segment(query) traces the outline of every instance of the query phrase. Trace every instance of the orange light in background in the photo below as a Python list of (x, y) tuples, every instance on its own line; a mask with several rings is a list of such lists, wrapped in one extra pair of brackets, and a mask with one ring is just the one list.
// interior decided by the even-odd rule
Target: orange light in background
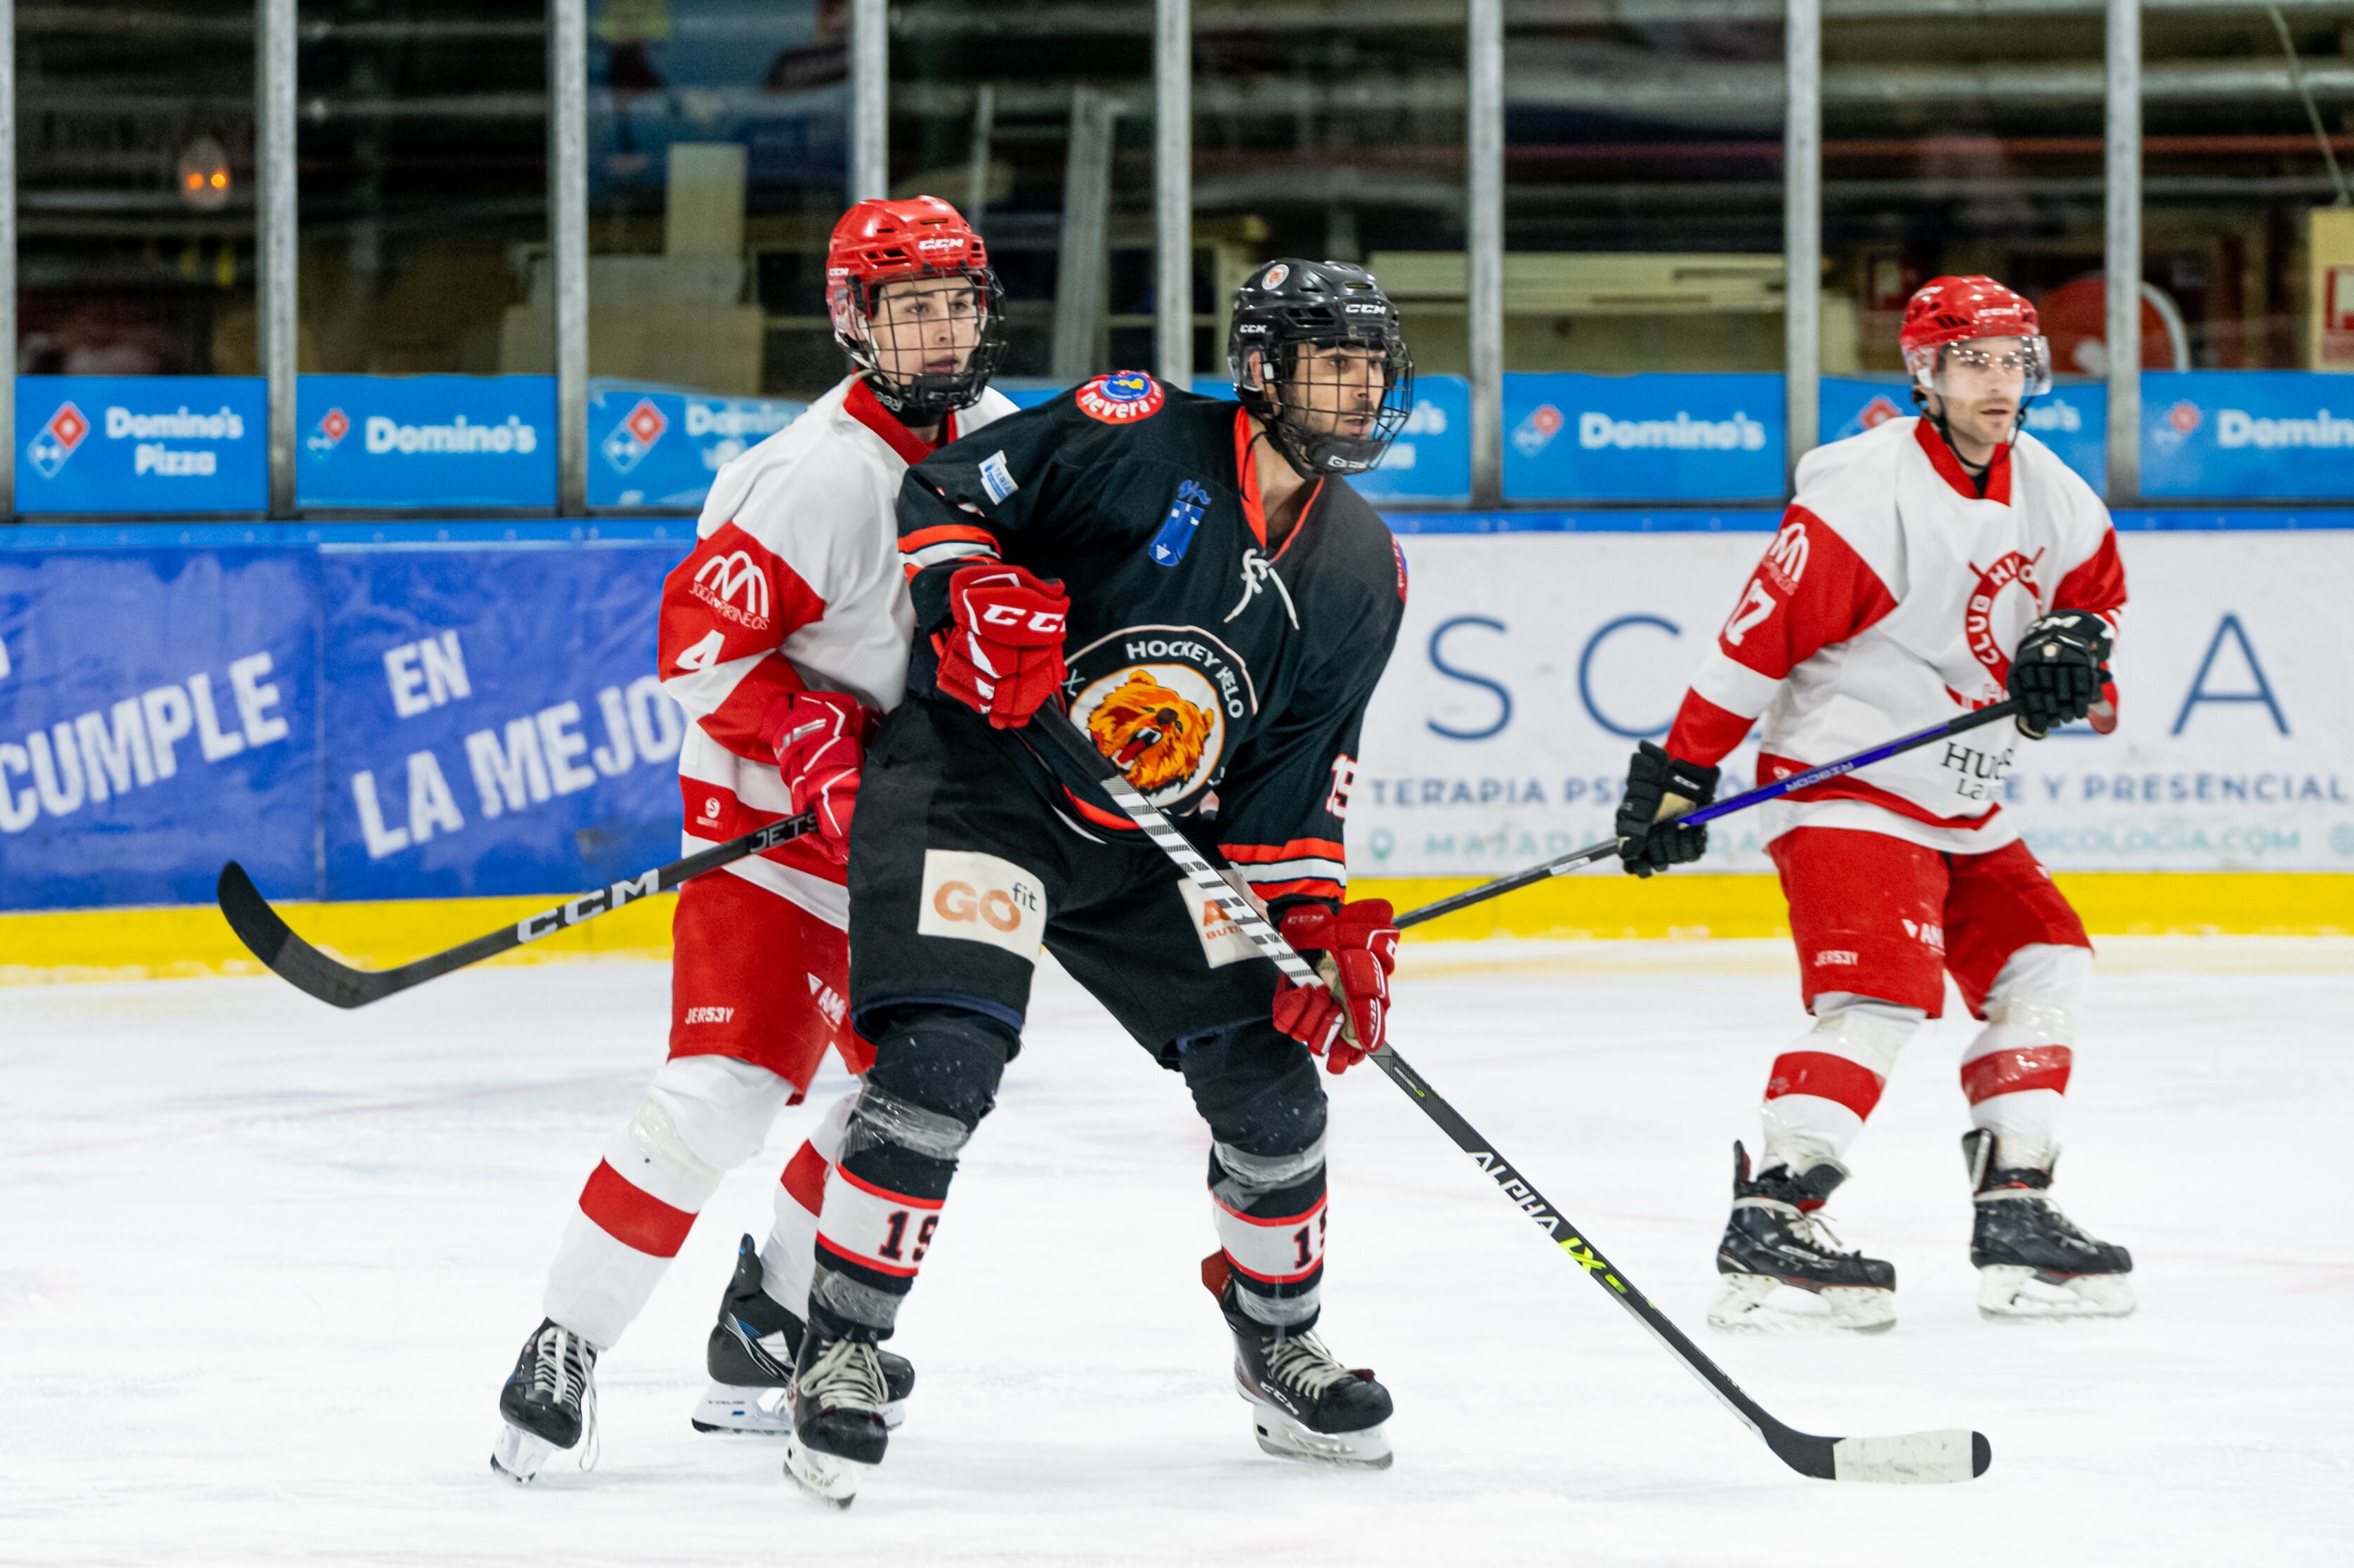
[(180, 155), (177, 167), (179, 195), (187, 206), (198, 211), (218, 211), (227, 206), (230, 195), (232, 179), (227, 149), (217, 139), (208, 134), (195, 137)]

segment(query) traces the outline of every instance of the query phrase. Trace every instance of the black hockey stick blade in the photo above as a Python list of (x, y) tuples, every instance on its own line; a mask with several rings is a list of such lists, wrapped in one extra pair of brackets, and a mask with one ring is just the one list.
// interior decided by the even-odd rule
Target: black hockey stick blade
[(669, 891), (695, 876), (792, 840), (815, 829), (814, 813), (806, 812), (770, 823), (753, 832), (576, 897), (451, 948), (385, 970), (363, 970), (333, 959), (296, 935), (262, 895), (239, 863), (226, 863), (217, 884), (217, 902), (232, 930), (257, 959), (282, 979), (322, 1001), (347, 1010), (361, 1007), (663, 891)]

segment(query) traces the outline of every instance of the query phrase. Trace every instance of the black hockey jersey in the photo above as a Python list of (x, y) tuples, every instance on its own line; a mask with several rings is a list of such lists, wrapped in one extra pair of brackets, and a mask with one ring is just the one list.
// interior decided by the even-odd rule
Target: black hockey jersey
[[(1064, 698), (1108, 758), (1131, 750), (1140, 733), (1160, 736), (1127, 759), (1129, 779), (1165, 812), (1196, 819), (1188, 835), (1214, 846), (1269, 906), (1344, 896), (1343, 830), (1363, 711), (1395, 642), (1407, 588), (1403, 556), (1382, 518), (1341, 480), (1320, 481), (1289, 535), (1268, 547), (1246, 416), (1238, 404), (1172, 390), (1140, 372), (1115, 372), (945, 447), (907, 472), (897, 503), (900, 548), (910, 575), (918, 630), (908, 689), (936, 698), (938, 661), (930, 637), (949, 623), (948, 577), (976, 559), (1000, 558), (1063, 583), (1071, 601)], [(1091, 780), (1068, 777), (1026, 746), (1029, 770), (1059, 806), (1108, 831), (1133, 831)]]

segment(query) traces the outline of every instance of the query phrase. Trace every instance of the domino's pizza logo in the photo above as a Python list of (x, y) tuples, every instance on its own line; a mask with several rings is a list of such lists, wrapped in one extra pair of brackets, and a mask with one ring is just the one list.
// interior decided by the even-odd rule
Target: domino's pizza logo
[(351, 419), (340, 408), (331, 407), (322, 417), (306, 440), (305, 445), (314, 457), (323, 460), (326, 459), (351, 430)]
[(1511, 443), (1523, 456), (1533, 457), (1549, 444), (1565, 426), (1564, 417), (1555, 406), (1547, 403), (1539, 405), (1512, 431)]
[(1098, 421), (1118, 425), (1130, 424), (1150, 417), (1161, 408), (1165, 397), (1160, 385), (1148, 374), (1137, 371), (1118, 371), (1098, 376), (1080, 387), (1076, 397), (1079, 409)]
[(89, 420), (72, 401), (62, 403), (28, 444), (26, 456), (44, 478), (54, 478), (90, 432)]
[(642, 397), (625, 417), (620, 421), (601, 444), (602, 454), (617, 472), (629, 472), (647, 455), (667, 429), (667, 418), (651, 400)]
[(1902, 417), (1903, 412), (1888, 395), (1875, 395), (1858, 415), (1859, 429), (1871, 430), (1890, 420)]

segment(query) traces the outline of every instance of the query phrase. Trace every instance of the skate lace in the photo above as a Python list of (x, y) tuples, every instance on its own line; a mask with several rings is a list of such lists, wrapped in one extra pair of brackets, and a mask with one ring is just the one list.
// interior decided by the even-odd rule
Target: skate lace
[(1808, 1213), (1783, 1201), (1760, 1197), (1745, 1197), (1735, 1200), (1735, 1207), (1754, 1207), (1772, 1213), (1783, 1220), (1793, 1240), (1827, 1256), (1858, 1256), (1858, 1249), (1849, 1249), (1829, 1224), (1822, 1211)]
[(601, 1452), (597, 1419), (597, 1404), (590, 1353), (586, 1341), (553, 1322), (542, 1330), (536, 1342), (533, 1375), (533, 1391), (558, 1404), (578, 1406), (582, 1413), (583, 1440), (579, 1467), (584, 1470), (594, 1469)]
[(1278, 1337), (1267, 1348), (1268, 1375), (1289, 1384), (1312, 1399), (1353, 1378), (1353, 1372), (1337, 1361), (1313, 1333)]
[(821, 1407), (879, 1413), (887, 1394), (878, 1350), (870, 1343), (844, 1339), (827, 1344), (799, 1380), (800, 1397), (815, 1400)]

